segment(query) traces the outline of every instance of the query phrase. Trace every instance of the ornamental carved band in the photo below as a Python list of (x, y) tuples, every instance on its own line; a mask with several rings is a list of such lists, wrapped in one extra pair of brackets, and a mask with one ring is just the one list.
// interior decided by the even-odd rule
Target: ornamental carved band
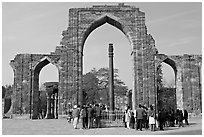
[[(128, 39), (131, 46), (132, 53), (131, 54), (133, 65), (133, 79), (134, 77), (132, 93), (132, 107), (136, 108), (139, 103), (148, 105), (157, 103), (156, 88), (156, 69), (158, 65), (164, 62), (170, 65), (173, 69), (175, 73), (176, 103), (178, 108), (182, 109), (185, 108), (192, 111), (201, 110), (201, 84), (200, 80), (201, 64), (201, 55), (187, 55), (169, 56), (162, 54), (158, 54), (158, 51), (155, 46), (155, 41), (151, 35), (147, 33), (147, 28), (145, 24), (145, 13), (133, 6), (121, 4), (117, 5), (97, 5), (87, 8), (75, 8), (69, 9), (69, 24), (67, 29), (62, 32), (63, 37), (60, 42), (60, 46), (57, 46), (55, 52), (51, 52), (50, 54), (18, 54), (10, 63), (14, 71), (14, 92), (12, 102), (13, 114), (19, 113), (19, 109), (25, 108), (26, 109), (31, 107), (33, 119), (38, 116), (38, 108), (39, 74), (42, 68), (48, 64), (51, 63), (57, 67), (59, 74), (58, 93), (59, 91), (58, 100), (58, 114), (62, 115), (66, 113), (66, 104), (71, 102), (73, 104), (83, 104), (82, 82), (83, 60), (83, 54), (84, 44), (87, 38), (92, 31), (103, 24), (107, 23), (121, 30)], [(21, 103), (23, 99), (27, 103), (21, 104)], [(123, 45), (128, 47), (128, 45)]]

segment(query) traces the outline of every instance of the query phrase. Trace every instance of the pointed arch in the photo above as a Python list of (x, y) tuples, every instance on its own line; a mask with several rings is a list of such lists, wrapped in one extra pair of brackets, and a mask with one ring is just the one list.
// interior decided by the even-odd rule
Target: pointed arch
[(176, 62), (172, 59), (166, 55), (164, 54), (157, 54), (156, 57), (159, 61), (160, 62), (157, 64), (161, 64), (163, 62), (167, 64), (172, 67), (175, 73), (176, 76), (177, 71)]
[(36, 119), (37, 119), (38, 115), (38, 110), (39, 94), (39, 76), (40, 72), (42, 69), (44, 67), (50, 63), (57, 67), (58, 73), (59, 71), (59, 69), (56, 64), (53, 64), (53, 62), (51, 58), (47, 56), (44, 56), (44, 57), (40, 59), (38, 63), (34, 66), (33, 71), (34, 72), (33, 77), (33, 92), (32, 94), (33, 98), (32, 96), (33, 102), (32, 100), (33, 104), (33, 117), (31, 118)]
[(41, 58), (39, 62), (34, 66), (33, 70), (35, 71), (39, 71), (39, 73), (41, 69), (45, 66), (50, 63), (57, 67), (58, 71), (59, 70), (59, 66), (55, 63), (54, 62), (49, 56), (44, 56), (46, 57)]
[(83, 54), (84, 44), (87, 38), (92, 31), (106, 23), (107, 23), (117, 28), (125, 34), (125, 35), (131, 44), (131, 42), (129, 32), (127, 27), (126, 27), (127, 25), (117, 18), (117, 17), (110, 14), (107, 14), (103, 15), (91, 23), (87, 29), (83, 32), (82, 37), (81, 46), (79, 47), (83, 48), (81, 50)]

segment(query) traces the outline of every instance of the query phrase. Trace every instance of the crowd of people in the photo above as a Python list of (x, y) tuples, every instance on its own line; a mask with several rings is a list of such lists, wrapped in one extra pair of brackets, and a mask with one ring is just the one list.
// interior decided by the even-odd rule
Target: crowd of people
[[(85, 106), (85, 105), (81, 107), (76, 105), (74, 105), (73, 110), (68, 112), (68, 122), (71, 122), (71, 119), (73, 119), (73, 125), (76, 130), (79, 123), (81, 123), (80, 128), (81, 129), (93, 128), (93, 124), (94, 122), (96, 126), (94, 127), (100, 128), (101, 124), (100, 119), (101, 121), (101, 116), (102, 108), (98, 105), (100, 104), (91, 105), (91, 104), (87, 106)], [(82, 122), (79, 122), (80, 121)]]
[(159, 130), (164, 130), (164, 127), (173, 127), (177, 125), (180, 127), (184, 127), (183, 120), (185, 120), (185, 125), (189, 125), (188, 120), (188, 113), (185, 109), (183, 114), (182, 110), (177, 109), (175, 113), (174, 110), (170, 108), (168, 111), (164, 109), (159, 110), (157, 115), (153, 106), (151, 105), (150, 104), (150, 108), (145, 107), (139, 104), (139, 108), (134, 111), (132, 109), (131, 111), (129, 105), (125, 111), (124, 118), (123, 120), (126, 128), (131, 129), (141, 130), (142, 132), (142, 128), (149, 129), (152, 131), (155, 131), (157, 126), (158, 128), (159, 126)]
[[(123, 116), (123, 121), (125, 125), (125, 128), (130, 129), (134, 129), (142, 131), (143, 128), (148, 129), (152, 130), (150, 131), (155, 131), (157, 126), (160, 130), (164, 130), (164, 127), (172, 127), (177, 126), (182, 127), (184, 126), (183, 122), (184, 120), (186, 125), (189, 125), (188, 120), (188, 113), (185, 109), (184, 111), (177, 109), (175, 113), (174, 111), (175, 110), (170, 108), (169, 110), (162, 109), (158, 111), (158, 115), (156, 112), (153, 105), (152, 105), (148, 108), (139, 104), (138, 108), (135, 110), (131, 110), (129, 106), (128, 105), (126, 109)], [(68, 116), (67, 120), (71, 123), (72, 122), (75, 129), (78, 127), (81, 129), (88, 129), (96, 127), (96, 128), (100, 128), (101, 126), (102, 111), (103, 109), (99, 104), (91, 105), (91, 104), (87, 106), (81, 106), (74, 105), (73, 109), (70, 111), (68, 111)]]

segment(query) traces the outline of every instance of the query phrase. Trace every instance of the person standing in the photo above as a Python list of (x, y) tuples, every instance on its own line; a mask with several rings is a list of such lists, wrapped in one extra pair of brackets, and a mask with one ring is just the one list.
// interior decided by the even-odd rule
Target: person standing
[(86, 114), (85, 121), (85, 127), (88, 128), (88, 112), (87, 108), (88, 108), (86, 104), (85, 109)]
[(77, 105), (75, 105), (73, 109), (72, 116), (73, 114), (72, 118), (73, 116), (73, 123), (74, 129), (77, 129), (77, 125), (79, 120), (80, 112), (78, 108), (77, 109)]
[(70, 124), (71, 123), (72, 117), (72, 112), (69, 108), (68, 111), (68, 115), (67, 113), (68, 117), (67, 115), (67, 120)]
[(84, 106), (82, 106), (82, 108), (80, 112), (80, 116), (82, 124), (82, 129), (85, 129), (86, 127), (86, 111)]
[(155, 115), (156, 117), (155, 112), (152, 105), (150, 105), (150, 110), (149, 108), (148, 115), (149, 119), (150, 129), (151, 131), (155, 131), (156, 122), (155, 117)]
[(171, 127), (174, 127), (175, 125), (175, 121), (176, 117), (175, 114), (175, 110), (173, 109), (171, 109)]
[(179, 127), (183, 127), (183, 115), (182, 110), (179, 110), (178, 123), (179, 121)]
[(123, 122), (126, 129), (127, 127), (125, 119), (126, 115), (125, 117), (126, 113), (126, 110), (123, 114)]
[(163, 127), (164, 127), (165, 119), (165, 113), (163, 108), (160, 112), (159, 110), (158, 117), (158, 118), (160, 130), (164, 130)]
[(94, 110), (91, 104), (90, 103), (88, 110), (87, 109), (88, 113), (88, 128), (92, 128), (93, 126), (93, 122)]
[(145, 113), (143, 108), (142, 107), (141, 103), (140, 105), (139, 103), (139, 107), (136, 111), (137, 127), (136, 129), (138, 130), (139, 128), (141, 132), (142, 130), (142, 125), (144, 114)]
[(131, 112), (130, 124), (132, 129), (136, 128), (135, 127), (135, 123), (134, 112)]
[(128, 106), (125, 112), (125, 122), (128, 129), (130, 129), (130, 121), (131, 117), (130, 106)]
[(176, 125), (180, 124), (179, 123), (179, 119), (178, 121), (179, 117), (179, 109), (177, 109), (176, 112), (175, 117), (176, 115)]
[(144, 109), (144, 113), (145, 111), (143, 119), (144, 128), (147, 129), (148, 129), (148, 122), (149, 124), (148, 116), (147, 111), (148, 113), (148, 109), (145, 105)]
[(188, 120), (188, 113), (186, 109), (184, 109), (184, 118), (186, 125), (189, 125)]
[(95, 112), (97, 113), (95, 114), (96, 120), (96, 127), (99, 128), (100, 128), (100, 123), (101, 125), (100, 121), (101, 117), (101, 109), (97, 103), (96, 105)]

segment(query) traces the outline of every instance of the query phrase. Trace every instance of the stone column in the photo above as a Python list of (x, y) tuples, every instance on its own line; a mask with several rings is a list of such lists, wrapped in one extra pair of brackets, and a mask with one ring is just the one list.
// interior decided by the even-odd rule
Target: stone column
[(114, 75), (113, 60), (113, 44), (110, 43), (109, 46), (109, 94), (110, 108), (111, 111), (114, 111)]
[(135, 51), (132, 51), (132, 55), (131, 53), (132, 57), (133, 71), (133, 82), (132, 97), (132, 109), (135, 110), (136, 108), (136, 71), (134, 70), (136, 70), (135, 66), (136, 67), (135, 65), (136, 61), (135, 60), (136, 56), (135, 58), (136, 54)]
[(33, 107), (32, 105), (33, 109), (33, 112), (32, 119), (38, 119), (39, 111), (38, 112), (39, 108), (38, 105), (39, 107), (38, 103), (39, 105), (39, 95), (38, 91), (33, 91)]
[(83, 73), (82, 75), (83, 64), (82, 63), (83, 57), (81, 52), (79, 52), (79, 53), (78, 57), (79, 55), (79, 60), (78, 65), (79, 63), (78, 72), (78, 80), (79, 78), (78, 83), (78, 106), (79, 104), (81, 108), (84, 104), (84, 97), (82, 87), (82, 77)]
[(176, 94), (177, 108), (183, 110), (184, 109), (183, 106), (183, 95), (182, 80), (182, 68), (178, 67), (177, 69), (176, 80)]
[(48, 94), (47, 101), (47, 110), (46, 119), (51, 119), (51, 94)]
[(56, 108), (56, 112), (55, 116), (57, 116), (54, 118), (58, 119), (58, 91), (56, 94), (56, 106), (55, 104)]
[(55, 94), (52, 94), (51, 97), (51, 117), (52, 119), (55, 118), (55, 112), (54, 114), (55, 110)]
[(203, 64), (199, 63), (198, 70), (199, 84), (199, 93), (200, 101), (199, 99), (200, 103), (200, 108), (202, 114), (202, 82), (201, 84), (202, 80), (202, 65)]

